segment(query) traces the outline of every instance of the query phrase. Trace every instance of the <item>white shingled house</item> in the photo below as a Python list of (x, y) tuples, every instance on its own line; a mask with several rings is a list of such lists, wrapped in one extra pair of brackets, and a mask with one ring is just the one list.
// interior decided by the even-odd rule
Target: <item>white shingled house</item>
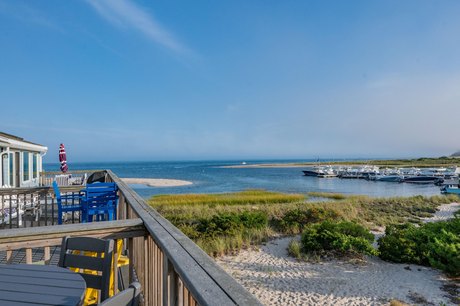
[(44, 146), (24, 140), (23, 138), (12, 135), (6, 133), (0, 132), (0, 187), (32, 187), (39, 186), (39, 175), (42, 170), (42, 158), (46, 153), (48, 148)]

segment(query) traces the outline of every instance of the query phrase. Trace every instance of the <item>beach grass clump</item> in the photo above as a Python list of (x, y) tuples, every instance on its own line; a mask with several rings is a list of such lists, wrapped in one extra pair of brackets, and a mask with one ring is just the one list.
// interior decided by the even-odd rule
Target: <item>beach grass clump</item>
[(291, 240), (288, 246), (288, 254), (293, 257), (299, 259), (303, 258), (302, 257), (302, 246), (299, 240), (295, 239), (294, 239), (292, 240)]
[(338, 193), (322, 192), (308, 192), (307, 195), (311, 197), (320, 198), (330, 199), (337, 200), (342, 200), (347, 198), (347, 196), (343, 194)]
[(410, 263), (434, 267), (444, 271), (449, 274), (455, 276), (460, 276), (460, 219), (456, 218), (451, 220), (424, 224), (418, 227), (412, 224), (393, 225), (387, 227), (385, 236), (381, 237), (378, 242), (379, 245), (380, 257), (385, 260), (400, 263)]
[(338, 223), (327, 221), (323, 221), (323, 222), (311, 225), (305, 228), (301, 238), (302, 246), (303, 251), (307, 253), (317, 252), (326, 254), (331, 252), (335, 254), (344, 255), (364, 254), (369, 255), (377, 255), (377, 250), (373, 248), (372, 243), (374, 240), (374, 236), (365, 227), (353, 222), (343, 221)]

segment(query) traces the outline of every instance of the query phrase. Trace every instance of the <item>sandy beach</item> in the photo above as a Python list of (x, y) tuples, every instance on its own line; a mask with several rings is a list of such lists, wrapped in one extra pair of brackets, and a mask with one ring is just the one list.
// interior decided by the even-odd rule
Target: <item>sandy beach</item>
[(142, 178), (121, 178), (121, 180), (128, 184), (140, 184), (152, 187), (173, 187), (184, 186), (193, 184), (192, 182), (188, 181), (172, 179), (162, 179)]
[[(300, 261), (288, 256), (287, 249), (289, 243), (294, 237), (275, 239), (258, 250), (253, 249), (241, 251), (237, 256), (226, 256), (216, 259), (218, 263), (239, 282), (265, 305), (389, 305), (390, 300), (395, 299), (413, 305), (455, 305), (449, 297), (449, 293), (441, 289), (448, 284), (452, 285), (440, 271), (426, 267), (414, 265), (389, 263), (374, 257), (369, 257), (364, 261), (355, 262), (343, 260), (334, 260), (315, 263)], [(440, 206), (434, 217), (425, 221), (433, 221), (445, 220), (453, 217), (453, 213), (460, 208), (459, 202)]]

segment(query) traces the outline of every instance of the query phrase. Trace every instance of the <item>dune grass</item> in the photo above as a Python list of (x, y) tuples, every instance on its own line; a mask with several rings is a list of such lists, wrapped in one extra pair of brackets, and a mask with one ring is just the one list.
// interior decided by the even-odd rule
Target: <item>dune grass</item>
[(320, 192), (310, 192), (306, 194), (311, 197), (322, 198), (337, 200), (342, 200), (346, 198), (347, 198), (347, 196), (343, 194), (338, 193)]
[(159, 195), (152, 198), (149, 202), (153, 205), (159, 204), (168, 206), (173, 205), (185, 205), (189, 206), (194, 205), (240, 205), (261, 204), (288, 203), (304, 201), (306, 197), (300, 194), (287, 194), (254, 189), (234, 193), (212, 194), (190, 194), (168, 195)]
[(233, 252), (251, 245), (257, 245), (276, 235), (301, 233), (307, 225), (327, 220), (338, 221), (351, 221), (362, 225), (369, 229), (373, 229), (392, 224), (400, 224), (405, 222), (420, 223), (422, 218), (432, 216), (438, 205), (458, 201), (458, 197), (454, 195), (446, 196), (442, 195), (429, 197), (418, 196), (412, 197), (374, 198), (363, 196), (346, 196), (335, 194), (321, 194), (321, 196), (336, 199), (324, 202), (306, 202), (306, 196), (299, 194), (287, 194), (257, 190), (249, 190), (244, 192), (206, 195), (191, 194), (187, 195), (166, 195), (154, 196), (149, 200), (149, 204), (193, 240), (209, 254), (216, 256)]

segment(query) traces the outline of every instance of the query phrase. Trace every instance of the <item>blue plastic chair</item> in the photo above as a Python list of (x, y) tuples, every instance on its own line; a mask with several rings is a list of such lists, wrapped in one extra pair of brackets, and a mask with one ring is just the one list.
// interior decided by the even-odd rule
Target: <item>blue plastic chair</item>
[[(73, 212), (77, 211), (81, 212), (81, 216), (82, 220), (86, 218), (86, 213), (83, 208), (81, 204), (80, 198), (80, 194), (67, 194), (61, 195), (57, 182), (53, 181), (52, 185), (56, 198), (58, 209), (58, 224), (62, 224), (63, 213), (68, 212)], [(65, 204), (63, 206), (63, 200)]]
[(81, 199), (86, 218), (81, 220), (84, 222), (92, 222), (95, 216), (97, 221), (112, 220), (116, 220), (117, 216), (116, 212), (117, 210), (118, 198), (117, 193), (118, 189), (116, 183), (95, 183), (91, 184), (87, 184), (85, 189), (82, 192), (82, 197)]

